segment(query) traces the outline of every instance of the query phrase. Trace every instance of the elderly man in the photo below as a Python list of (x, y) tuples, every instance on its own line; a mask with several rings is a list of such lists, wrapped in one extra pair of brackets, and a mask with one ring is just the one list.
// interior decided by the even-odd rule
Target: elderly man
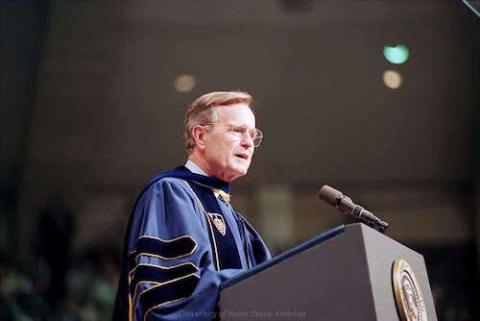
[(220, 284), (240, 271), (254, 266), (270, 258), (270, 253), (259, 235), (229, 203), (230, 182), (246, 174), (250, 165), (255, 147), (259, 146), (262, 139), (262, 132), (255, 127), (255, 118), (250, 106), (253, 97), (243, 92), (212, 92), (199, 97), (187, 109), (184, 125), (184, 136), (188, 159), (185, 165), (159, 174), (148, 182), (138, 196), (127, 230), (124, 263), (114, 313), (114, 321), (132, 320), (209, 320), (213, 318)]

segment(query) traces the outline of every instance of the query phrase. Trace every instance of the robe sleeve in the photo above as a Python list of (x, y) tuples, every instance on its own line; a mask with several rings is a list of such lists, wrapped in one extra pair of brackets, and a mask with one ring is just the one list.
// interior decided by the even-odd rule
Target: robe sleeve
[(206, 219), (201, 206), (185, 181), (167, 177), (150, 186), (138, 199), (134, 211), (128, 242), (129, 253), (128, 258), (129, 308), (131, 321), (166, 320), (212, 320), (217, 302), (219, 286), (241, 270), (228, 270), (216, 271), (214, 267)]

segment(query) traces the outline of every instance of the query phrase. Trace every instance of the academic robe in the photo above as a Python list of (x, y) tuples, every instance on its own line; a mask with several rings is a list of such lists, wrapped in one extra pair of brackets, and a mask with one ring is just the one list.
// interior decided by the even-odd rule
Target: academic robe
[(221, 194), (230, 192), (230, 185), (215, 178), (192, 173), (183, 165), (170, 171), (161, 173), (147, 183), (137, 198), (127, 229), (123, 262), (113, 319), (115, 321), (181, 320), (212, 320), (214, 316), (220, 285), (239, 272), (252, 267), (271, 258), (270, 252), (259, 235), (243, 217), (233, 209)]

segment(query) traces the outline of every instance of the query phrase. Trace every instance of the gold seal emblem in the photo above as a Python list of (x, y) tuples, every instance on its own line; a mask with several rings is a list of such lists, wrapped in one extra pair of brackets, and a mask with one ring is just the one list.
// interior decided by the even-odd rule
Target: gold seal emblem
[(402, 321), (427, 321), (427, 314), (423, 296), (415, 276), (411, 267), (405, 260), (394, 260), (392, 272), (392, 279), (396, 304), (397, 308)]
[(226, 224), (225, 224), (223, 216), (219, 214), (215, 213), (208, 213), (209, 218), (220, 233), (223, 236), (227, 235), (226, 234)]

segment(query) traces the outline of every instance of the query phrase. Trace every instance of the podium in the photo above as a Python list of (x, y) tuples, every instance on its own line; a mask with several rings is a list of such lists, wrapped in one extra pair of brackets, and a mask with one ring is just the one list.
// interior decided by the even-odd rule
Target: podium
[(437, 321), (435, 310), (423, 256), (401, 244), (361, 223), (337, 227), (275, 258), (239, 275), (223, 285), (219, 300), (219, 319), (231, 321), (242, 320), (268, 320), (363, 321), (401, 321)]

